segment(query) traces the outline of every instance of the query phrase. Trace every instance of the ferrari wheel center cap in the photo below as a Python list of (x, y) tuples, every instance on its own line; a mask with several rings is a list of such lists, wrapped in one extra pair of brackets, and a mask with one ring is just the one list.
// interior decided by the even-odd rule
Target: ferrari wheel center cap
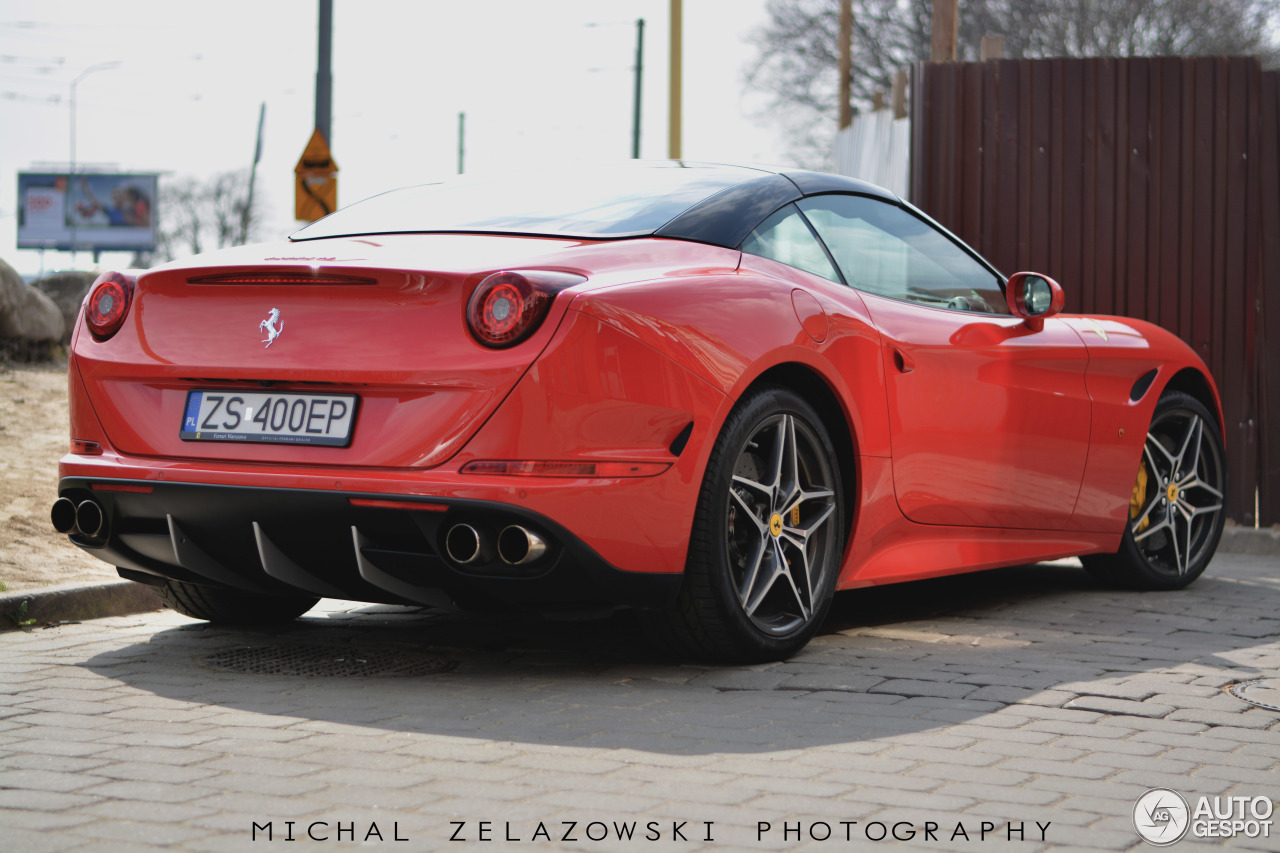
[(777, 537), (781, 534), (783, 526), (783, 520), (781, 515), (775, 512), (771, 517), (769, 523), (770, 532), (775, 537)]
[(1170, 483), (1166, 491), (1167, 498), (1170, 503), (1176, 502), (1179, 493), (1179, 489), (1177, 483)]

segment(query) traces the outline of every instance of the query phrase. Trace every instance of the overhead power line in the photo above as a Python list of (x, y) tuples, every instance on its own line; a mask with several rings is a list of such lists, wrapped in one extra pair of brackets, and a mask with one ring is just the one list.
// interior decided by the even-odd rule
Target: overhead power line
[(59, 94), (52, 94), (45, 96), (33, 96), (22, 93), (9, 91), (0, 91), (0, 98), (7, 100), (35, 103), (55, 105), (59, 104), (63, 102), (63, 96)]
[(0, 63), (16, 64), (19, 63), (28, 63), (42, 65), (64, 65), (66, 62), (66, 58), (61, 56), (55, 57), (33, 57), (25, 56), (0, 54)]

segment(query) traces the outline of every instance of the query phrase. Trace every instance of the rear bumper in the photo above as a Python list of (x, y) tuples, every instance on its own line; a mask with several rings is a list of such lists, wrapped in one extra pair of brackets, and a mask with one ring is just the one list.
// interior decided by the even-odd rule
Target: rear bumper
[[(69, 536), (76, 545), (123, 570), (124, 576), (147, 583), (169, 579), (268, 593), (303, 593), (350, 600), (401, 603), (439, 603), (441, 591), (463, 604), (483, 599), (548, 607), (606, 604), (661, 606), (672, 600), (680, 584), (680, 574), (621, 571), (562, 525), (525, 507), (493, 500), (392, 495), (385, 492), (251, 486), (71, 476), (61, 479), (59, 493), (77, 504), (91, 499), (102, 507), (106, 526), (96, 538), (75, 531)], [(444, 537), (455, 524), (471, 524), (489, 544), (508, 525), (521, 525), (547, 542), (546, 554), (527, 565), (508, 565), (488, 546), (475, 562), (463, 566), (446, 556)]]
[[(555, 341), (455, 457), (438, 466), (368, 466), (343, 449), (257, 445), (265, 459), (207, 459), (221, 444), (184, 442), (170, 455), (125, 454), (110, 436), (139, 422), (169, 423), (177, 436), (181, 416), (158, 405), (139, 403), (124, 418), (101, 419), (80, 372), (81, 357), (73, 353), (69, 385), (72, 439), (99, 445), (92, 456), (71, 452), (60, 461), (60, 477), (93, 483), (113, 481), (272, 490), (281, 495), (308, 493), (360, 495), (444, 502), (450, 507), (487, 504), (559, 525), (603, 563), (629, 574), (681, 574), (703, 472), (718, 425), (731, 405), (725, 397), (669, 359), (598, 320), (569, 312), (572, 321), (561, 325)], [(460, 472), (468, 462), (480, 460), (526, 460), (665, 463), (671, 468), (656, 476), (606, 478), (517, 476)], [(398, 427), (416, 434), (424, 459), (439, 439), (440, 424), (420, 421), (407, 407), (397, 418)], [(150, 364), (125, 364), (117, 369), (141, 388), (153, 387)], [(152, 500), (143, 513), (153, 526), (167, 519)], [(303, 523), (298, 517), (282, 525), (291, 529)], [(209, 523), (207, 536), (216, 539), (215, 526)], [(103, 560), (116, 556), (100, 550)]]

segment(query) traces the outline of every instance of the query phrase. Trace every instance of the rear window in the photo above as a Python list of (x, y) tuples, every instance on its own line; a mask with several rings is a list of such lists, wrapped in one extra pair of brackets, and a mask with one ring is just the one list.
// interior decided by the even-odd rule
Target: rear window
[(694, 205), (731, 186), (761, 175), (759, 170), (741, 167), (664, 161), (549, 173), (496, 176), (469, 176), (387, 192), (342, 209), (291, 235), (293, 240), (395, 233), (436, 232), (496, 232), (596, 238), (641, 236), (651, 234)]

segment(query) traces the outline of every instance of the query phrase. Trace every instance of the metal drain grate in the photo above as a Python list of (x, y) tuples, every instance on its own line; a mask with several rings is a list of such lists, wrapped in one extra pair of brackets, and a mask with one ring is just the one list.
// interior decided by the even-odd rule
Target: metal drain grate
[(1239, 683), (1229, 687), (1229, 692), (1235, 697), (1253, 705), (1273, 711), (1280, 711), (1280, 678), (1266, 678)]
[(392, 647), (372, 648), (355, 648), (336, 646), (298, 645), (282, 645), (259, 648), (240, 648), (209, 654), (202, 659), (203, 665), (219, 670), (248, 674), (323, 677), (399, 677), (435, 674), (451, 670), (456, 665), (454, 661), (408, 649)]

